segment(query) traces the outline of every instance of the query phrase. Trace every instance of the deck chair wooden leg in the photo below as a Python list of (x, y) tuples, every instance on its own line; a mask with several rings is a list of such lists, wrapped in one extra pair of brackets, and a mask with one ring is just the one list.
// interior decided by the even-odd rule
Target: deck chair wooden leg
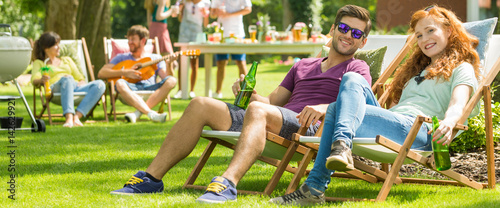
[(168, 104), (167, 102), (168, 108), (169, 121), (173, 120), (172, 119), (172, 114), (171, 116), (172, 112), (171, 107), (171, 102), (170, 95), (168, 95), (167, 98)]
[(283, 158), (278, 165), (276, 170), (268, 184), (265, 189), (264, 192), (265, 195), (270, 195), (274, 190), (279, 181), (279, 180), (282, 176), (299, 145), (298, 143), (294, 142), (292, 142), (288, 148)]
[(485, 115), (485, 126), (486, 142), (487, 164), (488, 186), (489, 189), (494, 189), (496, 185), (495, 167), (494, 160), (495, 160), (494, 156), (494, 152), (493, 129), (492, 117), (491, 100), (491, 96), (490, 85), (486, 86), (483, 86), (484, 105)]
[[(354, 165), (356, 169), (363, 171), (356, 174), (352, 174), (353, 171), (346, 172), (360, 179), (364, 180), (371, 183), (375, 183), (379, 181), (379, 179), (382, 180), (386, 180), (387, 178), (387, 173), (379, 169), (370, 166), (365, 163), (358, 160), (354, 160)], [(403, 182), (402, 181), (401, 178), (397, 177), (396, 178), (394, 182), (395, 184), (399, 184)], [(368, 175), (362, 172), (365, 172), (370, 174), (372, 175)]]
[(312, 149), (308, 149), (306, 153), (304, 155), (302, 159), (299, 163), (298, 169), (296, 173), (294, 175), (292, 179), (292, 180), (287, 188), (286, 193), (284, 194), (288, 194), (294, 192), (297, 188), (299, 184), (302, 177), (304, 176), (308, 165), (312, 159), (314, 155), (314, 151)]
[[(391, 168), (391, 170), (388, 175), (375, 201), (385, 201), (392, 186), (396, 178), (399, 174), (400, 169), (410, 149), (410, 148), (414, 141), (423, 122), (423, 120), (419, 115), (415, 120), (414, 124), (410, 130), (409, 134), (408, 134), (402, 147), (401, 148), (402, 151), (399, 151), (396, 159)], [(376, 140), (378, 144), (378, 142), (380, 135), (378, 135)]]
[(105, 120), (108, 124), (109, 121), (107, 113), (107, 108), (106, 97), (104, 93), (101, 97), (102, 104), (103, 106), (103, 110), (105, 118)]
[(387, 173), (389, 173), (390, 169), (390, 167), (388, 163), (382, 163), (381, 166), (381, 170)]
[(46, 106), (48, 107), (46, 107), (48, 115), (49, 123), (49, 125), (53, 125), (52, 120), (50, 109), (50, 100), (52, 99), (48, 98), (46, 100)]
[(41, 91), (39, 95), (41, 101), (42, 107), (42, 109), (39, 115), (38, 114), (38, 118), (42, 118), (43, 117), (43, 113), (44, 113), (47, 107), (46, 104), (46, 100), (42, 94)]
[(217, 144), (216, 142), (210, 141), (209, 142), (209, 143), (200, 157), (198, 161), (194, 167), (188, 178), (183, 186), (183, 189), (188, 188), (193, 185), (196, 180), (202, 169), (206, 163)]
[(163, 99), (160, 103), (160, 106), (158, 111), (156, 111), (160, 114), (164, 112), (165, 99), (164, 101)]
[(116, 101), (117, 95), (116, 95), (114, 82), (110, 82), (110, 93), (111, 91), (110, 95), (111, 107), (111, 111), (113, 115), (113, 120), (116, 121)]

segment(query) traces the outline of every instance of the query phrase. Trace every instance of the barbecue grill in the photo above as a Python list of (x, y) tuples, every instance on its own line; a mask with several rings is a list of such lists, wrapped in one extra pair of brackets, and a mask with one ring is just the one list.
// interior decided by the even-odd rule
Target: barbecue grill
[[(13, 37), (10, 25), (6, 24), (0, 24), (0, 29), (8, 29), (8, 32), (0, 32), (0, 83), (11, 81), (15, 84), (20, 96), (0, 95), (0, 102), (6, 102), (21, 98), (32, 121), (32, 125), (31, 128), (17, 128), (14, 126), (9, 126), (9, 128), (0, 127), (0, 131), (6, 131), (14, 129), (17, 130), (30, 130), (33, 132), (45, 132), (45, 125), (42, 119), (35, 119), (35, 118), (19, 85), (16, 78), (26, 70), (31, 58), (31, 46), (28, 40), (22, 37)], [(20, 120), (13, 117), (12, 121)], [(0, 115), (1, 116), (15, 116), (13, 115)], [(15, 125), (15, 122), (10, 123)]]

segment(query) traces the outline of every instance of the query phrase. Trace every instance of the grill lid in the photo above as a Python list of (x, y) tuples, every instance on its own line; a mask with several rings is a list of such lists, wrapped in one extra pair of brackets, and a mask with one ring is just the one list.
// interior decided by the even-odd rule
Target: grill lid
[(0, 31), (0, 50), (4, 51), (7, 50), (31, 50), (31, 45), (29, 41), (25, 38), (21, 37), (12, 37), (12, 33), (10, 27), (10, 25), (6, 24), (0, 24), (0, 28), (8, 28), (8, 32), (2, 31)]

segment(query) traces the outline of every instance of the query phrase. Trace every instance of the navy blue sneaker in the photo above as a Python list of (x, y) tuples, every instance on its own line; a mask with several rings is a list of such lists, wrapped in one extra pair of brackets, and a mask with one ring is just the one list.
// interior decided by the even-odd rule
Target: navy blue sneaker
[(224, 203), (227, 201), (236, 201), (237, 194), (237, 190), (234, 186), (230, 184), (228, 180), (222, 177), (217, 176), (213, 178), (210, 184), (209, 184), (205, 193), (196, 200), (197, 202), (206, 203)]
[(138, 171), (134, 176), (132, 176), (122, 189), (116, 190), (111, 192), (111, 194), (120, 195), (128, 195), (143, 194), (156, 193), (160, 193), (164, 190), (164, 186), (162, 181), (158, 182), (154, 182), (149, 178), (145, 176), (146, 172), (142, 171)]

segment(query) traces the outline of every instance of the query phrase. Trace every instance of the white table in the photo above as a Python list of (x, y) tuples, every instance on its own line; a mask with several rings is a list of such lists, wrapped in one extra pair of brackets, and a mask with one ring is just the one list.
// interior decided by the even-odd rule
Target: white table
[[(270, 43), (248, 44), (235, 43), (223, 44), (193, 43), (174, 43), (174, 47), (180, 47), (180, 51), (187, 50), (199, 49), (204, 56), (205, 76), (205, 96), (211, 97), (211, 68), (213, 64), (213, 55), (220, 53), (228, 53), (239, 54), (243, 53), (248, 54), (306, 54), (312, 57), (316, 56), (321, 51), (323, 43)], [(190, 66), (189, 62), (189, 58), (185, 56), (180, 56), (180, 70), (182, 81), (182, 99), (188, 99), (188, 70)]]

